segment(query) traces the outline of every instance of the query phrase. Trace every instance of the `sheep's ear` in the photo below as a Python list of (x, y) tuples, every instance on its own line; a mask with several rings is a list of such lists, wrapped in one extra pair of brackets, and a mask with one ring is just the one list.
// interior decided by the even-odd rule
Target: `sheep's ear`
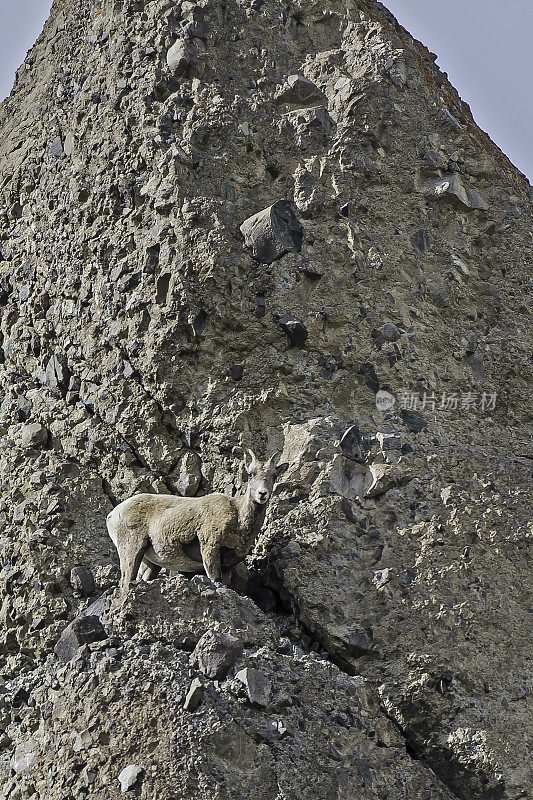
[(276, 476), (278, 476), (284, 473), (287, 469), (289, 465), (288, 462), (285, 462), (277, 464), (275, 468)]
[(246, 470), (250, 474), (251, 469), (253, 465), (257, 460), (255, 454), (251, 449), (247, 448), (244, 452), (244, 462)]

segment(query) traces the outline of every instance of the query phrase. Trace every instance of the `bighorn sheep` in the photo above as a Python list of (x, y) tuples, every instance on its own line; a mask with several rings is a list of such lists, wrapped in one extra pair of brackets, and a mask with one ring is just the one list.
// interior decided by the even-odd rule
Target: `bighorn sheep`
[(262, 464), (249, 448), (244, 454), (244, 462), (249, 478), (244, 494), (233, 498), (217, 492), (198, 497), (188, 497), (142, 493), (135, 495), (116, 506), (106, 519), (109, 535), (118, 551), (121, 570), (121, 590), (125, 592), (138, 575), (142, 564), (144, 578), (149, 580), (157, 575), (162, 567), (184, 573), (206, 572), (211, 580), (219, 584), (222, 580), (222, 572), (242, 561), (252, 548), (263, 522), (267, 503), (272, 492), (276, 476), (275, 455)]

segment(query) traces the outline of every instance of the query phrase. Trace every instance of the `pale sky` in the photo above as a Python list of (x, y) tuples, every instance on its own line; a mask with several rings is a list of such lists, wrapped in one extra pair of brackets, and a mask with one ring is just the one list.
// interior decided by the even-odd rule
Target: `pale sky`
[[(451, 82), (471, 108), (476, 121), (506, 153), (514, 164), (532, 180), (533, 176), (533, 156), (531, 144), (533, 137), (533, 71), (531, 67), (533, 26), (533, 0), (383, 0), (386, 5), (406, 29), (438, 55), (437, 65), (449, 75)], [(10, 93), (16, 70), (39, 34), (51, 6), (51, 0), (0, 0), (0, 101)]]
[(48, 16), (52, 4), (51, 0), (0, 0), (0, 101), (9, 95), (13, 85), (15, 72), (25, 59), (27, 52), (32, 46), (42, 30), (44, 23)]
[(469, 104), (476, 122), (528, 178), (533, 182), (533, 71), (532, 66), (533, 44), (533, 0), (382, 0), (384, 4), (408, 31), (438, 55), (437, 64), (441, 70), (448, 73), (450, 81), (465, 102)]

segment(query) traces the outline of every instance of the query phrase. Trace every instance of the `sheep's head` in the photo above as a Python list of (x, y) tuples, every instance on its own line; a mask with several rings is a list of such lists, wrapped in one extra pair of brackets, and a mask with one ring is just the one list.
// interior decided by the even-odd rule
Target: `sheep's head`
[(259, 504), (263, 505), (267, 503), (271, 495), (277, 474), (277, 461), (279, 453), (273, 454), (267, 462), (260, 462), (255, 455), (252, 450), (248, 449), (244, 453), (244, 459), (245, 467), (249, 476), (248, 486), (248, 490), (253, 501)]

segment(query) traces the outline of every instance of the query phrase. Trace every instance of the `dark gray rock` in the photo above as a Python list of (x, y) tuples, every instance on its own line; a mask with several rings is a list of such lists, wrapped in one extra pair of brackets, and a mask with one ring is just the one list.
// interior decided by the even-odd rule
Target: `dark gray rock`
[(457, 205), (471, 209), (488, 210), (489, 205), (485, 198), (476, 190), (465, 185), (459, 173), (453, 172), (444, 175), (424, 186), (423, 191), (429, 198), (446, 199)]
[(429, 239), (426, 231), (423, 229), (415, 233), (410, 239), (413, 246), (418, 253), (423, 253), (429, 246)]
[(191, 20), (185, 23), (183, 27), (183, 31), (186, 36), (193, 38), (205, 39), (209, 32), (209, 28), (206, 22), (201, 19)]
[(78, 618), (89, 616), (94, 616), (101, 618), (109, 609), (111, 604), (111, 600), (109, 596), (104, 594), (88, 606), (85, 610), (80, 613)]
[(361, 656), (369, 652), (372, 652), (372, 638), (366, 631), (355, 629), (343, 637), (343, 643), (348, 654), (357, 657)]
[(409, 412), (402, 410), (400, 413), (403, 422), (410, 431), (414, 433), (417, 433), (423, 430), (428, 426), (428, 422), (423, 418)]
[(48, 362), (45, 371), (45, 377), (44, 381), (46, 385), (53, 389), (57, 389), (64, 393), (67, 391), (71, 375), (67, 360), (65, 356), (59, 354), (51, 357)]
[(47, 444), (49, 432), (46, 427), (38, 423), (31, 423), (22, 428), (22, 446), (25, 448), (39, 448)]
[(219, 679), (225, 676), (230, 667), (235, 663), (242, 653), (243, 645), (241, 641), (233, 635), (212, 630), (206, 632), (199, 641), (192, 655), (192, 661), (206, 677)]
[(393, 84), (400, 89), (404, 88), (407, 82), (408, 75), (406, 66), (404, 61), (402, 58), (396, 59), (389, 58), (386, 63), (385, 67)]
[(93, 576), (90, 570), (86, 567), (82, 565), (76, 565), (71, 569), (70, 576), (70, 582), (73, 589), (83, 596), (88, 597), (95, 591), (95, 584)]
[(248, 698), (252, 704), (263, 707), (267, 706), (269, 702), (272, 688), (270, 680), (262, 673), (258, 670), (252, 667), (246, 667), (237, 673), (235, 677), (245, 686)]
[(432, 282), (428, 284), (428, 292), (431, 302), (438, 308), (448, 308), (453, 298), (453, 293), (448, 283), (440, 282)]
[(429, 150), (424, 153), (423, 158), (422, 164), (425, 169), (430, 170), (442, 169), (446, 167), (446, 161), (440, 153), (436, 153), (433, 151)]
[(302, 321), (293, 315), (287, 314), (279, 320), (279, 324), (286, 334), (289, 340), (291, 347), (302, 347), (305, 343), (308, 337), (308, 332), (306, 327)]
[(306, 106), (327, 103), (327, 99), (321, 90), (311, 81), (301, 75), (293, 74), (288, 77), (285, 84), (276, 96), (275, 101), (278, 103), (286, 103), (291, 105)]
[(184, 702), (184, 709), (191, 712), (195, 711), (199, 706), (203, 698), (204, 689), (200, 679), (195, 678), (191, 683)]
[(59, 640), (54, 647), (54, 652), (59, 661), (68, 662), (76, 658), (79, 650), (82, 646), (93, 642), (106, 640), (107, 635), (98, 616), (88, 615), (89, 616), (79, 617), (72, 622), (63, 632)]
[(23, 687), (20, 687), (13, 693), (10, 699), (10, 703), (13, 708), (19, 708), (26, 704), (28, 700), (31, 692)]
[(56, 136), (50, 141), (49, 146), (49, 150), (51, 155), (57, 158), (62, 158), (64, 155), (63, 144), (60, 136)]
[(467, 188), (467, 194), (469, 207), (476, 210), (488, 210), (490, 207), (490, 205), (483, 195), (475, 189)]
[(261, 263), (269, 264), (291, 251), (301, 252), (303, 237), (303, 228), (293, 212), (290, 203), (285, 200), (281, 200), (244, 221), (240, 227), (245, 240), (245, 245), (251, 249), (253, 257)]
[(345, 431), (340, 441), (340, 445), (343, 452), (346, 457), (358, 463), (364, 463), (370, 448), (369, 438), (362, 435), (357, 425), (354, 424)]
[(380, 387), (379, 379), (378, 378), (373, 364), (367, 362), (362, 364), (359, 371), (363, 378), (365, 383), (369, 389), (374, 392), (378, 391)]
[(400, 332), (397, 326), (393, 323), (387, 322), (381, 327), (380, 332), (382, 336), (385, 340), (389, 342), (393, 342), (397, 341), (400, 337)]
[(276, 610), (278, 604), (276, 596), (273, 591), (266, 586), (259, 575), (255, 570), (247, 568), (243, 562), (233, 569), (230, 587), (240, 594), (244, 594), (251, 598), (258, 607), (263, 611), (268, 613)]
[(182, 13), (184, 18), (181, 24), (184, 35), (193, 38), (205, 38), (209, 31), (204, 10), (200, 5), (192, 2), (184, 2), (182, 5)]

